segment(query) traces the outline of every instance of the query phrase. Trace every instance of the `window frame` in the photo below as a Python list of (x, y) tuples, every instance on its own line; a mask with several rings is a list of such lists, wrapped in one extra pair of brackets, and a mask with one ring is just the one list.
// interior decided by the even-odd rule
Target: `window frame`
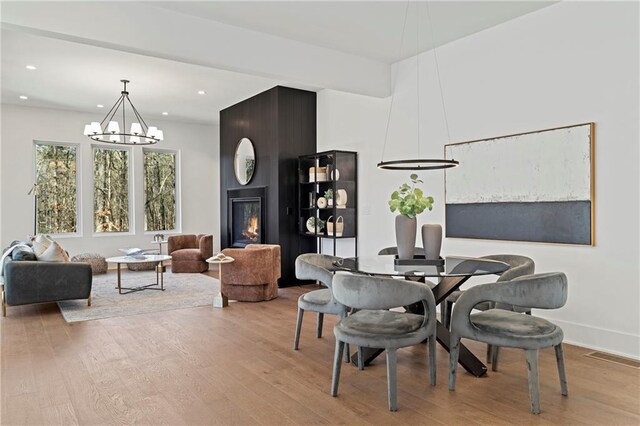
[[(76, 232), (54, 233), (47, 232), (46, 234), (56, 239), (75, 238), (79, 238), (83, 237), (82, 194), (82, 164), (81, 157), (82, 155), (80, 143), (65, 142), (49, 141), (33, 139), (32, 172), (33, 183), (37, 183), (38, 176), (37, 165), (37, 147), (42, 145), (55, 146), (74, 147), (76, 156), (75, 160), (76, 166), (76, 181), (75, 185), (76, 193)], [(33, 214), (37, 219), (37, 205), (33, 199), (34, 207)], [(36, 235), (38, 230), (36, 225)]]
[[(134, 177), (134, 161), (133, 150), (131, 146), (118, 145), (108, 146), (110, 145), (91, 144), (91, 170), (92, 184), (91, 188), (92, 193), (91, 206), (91, 229), (93, 237), (111, 237), (135, 235), (135, 219), (134, 208), (135, 204)], [(95, 172), (95, 149), (114, 150), (126, 151), (128, 156), (128, 171), (127, 175), (128, 181), (127, 189), (128, 193), (128, 210), (129, 230), (122, 232), (95, 232)]]
[(182, 231), (182, 226), (181, 179), (181, 150), (179, 149), (153, 147), (155, 148), (142, 147), (142, 176), (144, 177), (145, 170), (144, 167), (144, 160), (145, 152), (162, 152), (175, 154), (175, 173), (176, 177), (175, 181), (176, 199), (176, 227), (172, 230), (164, 230), (148, 231), (144, 229), (146, 211), (144, 207), (144, 203), (146, 198), (146, 193), (144, 189), (144, 182), (142, 186), (142, 193), (143, 209), (142, 213), (143, 227), (143, 235), (154, 235), (158, 233), (180, 234)]

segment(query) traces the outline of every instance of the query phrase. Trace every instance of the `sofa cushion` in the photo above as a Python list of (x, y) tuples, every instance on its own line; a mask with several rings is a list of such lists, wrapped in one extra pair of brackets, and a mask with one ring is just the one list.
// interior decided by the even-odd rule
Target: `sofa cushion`
[(199, 261), (203, 260), (201, 254), (200, 250), (197, 248), (189, 248), (187, 249), (182, 249), (176, 250), (171, 253), (173, 260), (194, 260)]
[(62, 262), (69, 262), (69, 256), (59, 243), (54, 240), (45, 251), (40, 255), (36, 258), (41, 261)]

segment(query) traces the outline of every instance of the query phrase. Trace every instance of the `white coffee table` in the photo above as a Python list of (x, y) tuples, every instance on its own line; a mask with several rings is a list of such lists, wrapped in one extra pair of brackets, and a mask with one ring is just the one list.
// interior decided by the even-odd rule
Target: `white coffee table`
[[(105, 262), (117, 264), (117, 288), (120, 294), (126, 294), (146, 290), (157, 290), (164, 291), (163, 282), (163, 276), (165, 269), (163, 262), (171, 259), (171, 256), (167, 255), (145, 255), (143, 258), (137, 257), (122, 256), (107, 258)], [(121, 265), (131, 263), (142, 263), (144, 262), (159, 262), (155, 269), (156, 271), (156, 283), (130, 288), (121, 287)], [(128, 290), (124, 292), (121, 290)]]
[(219, 273), (220, 292), (214, 297), (213, 303), (213, 307), (223, 308), (228, 306), (228, 299), (222, 292), (222, 265), (228, 263), (234, 262), (235, 259), (227, 255), (224, 259), (217, 259), (213, 257), (206, 260), (209, 263), (218, 265)]

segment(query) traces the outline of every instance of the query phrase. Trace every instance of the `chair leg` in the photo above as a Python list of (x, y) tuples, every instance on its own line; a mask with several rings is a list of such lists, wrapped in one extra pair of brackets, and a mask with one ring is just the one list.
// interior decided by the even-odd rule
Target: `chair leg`
[(564, 396), (568, 396), (568, 385), (566, 377), (562, 345), (561, 343), (554, 347), (556, 356), (558, 371), (560, 380), (561, 390), (561, 394)]
[(323, 313), (318, 312), (317, 315), (317, 321), (316, 334), (317, 338), (321, 338), (322, 336), (323, 321), (324, 315)]
[(540, 414), (539, 391), (538, 362), (538, 350), (534, 349), (535, 350), (525, 350), (526, 354), (528, 373), (528, 380), (531, 404), (531, 410), (533, 414)]
[(456, 377), (460, 346), (460, 339), (457, 335), (451, 334), (450, 337), (450, 354), (449, 377), (449, 390), (455, 390), (456, 382)]
[(2, 316), (5, 317), (6, 317), (6, 306), (7, 308), (6, 301), (6, 296), (4, 288), (4, 286), (3, 285), (1, 294), (2, 300)]
[(397, 356), (397, 349), (393, 348), (387, 348), (386, 353), (387, 371), (388, 397), (389, 411), (397, 411), (397, 393), (396, 378)]
[(364, 370), (364, 354), (363, 347), (358, 347), (357, 351), (358, 355), (358, 369), (360, 370)]
[(90, 295), (87, 300), (87, 305), (90, 307), (92, 304), (92, 300), (91, 295)]
[(447, 301), (445, 299), (445, 302), (441, 304), (442, 309), (441, 322), (443, 323), (444, 327), (448, 329), (450, 328), (451, 318), (453, 306), (453, 302)]
[(296, 328), (294, 340), (294, 350), (298, 350), (301, 328), (304, 312), (303, 308), (298, 308), (297, 320), (296, 324)]
[(492, 349), (492, 371), (498, 371), (498, 363), (500, 347), (498, 346), (493, 346)]
[(344, 343), (340, 341), (336, 338), (336, 344), (335, 349), (333, 370), (331, 391), (331, 395), (335, 397), (338, 393), (338, 388), (340, 375), (341, 365), (341, 361)]
[(487, 343), (486, 361), (487, 364), (493, 363), (492, 362), (493, 346), (488, 344)]
[(435, 386), (436, 384), (436, 333), (429, 337), (428, 341), (429, 361), (429, 375), (430, 385)]

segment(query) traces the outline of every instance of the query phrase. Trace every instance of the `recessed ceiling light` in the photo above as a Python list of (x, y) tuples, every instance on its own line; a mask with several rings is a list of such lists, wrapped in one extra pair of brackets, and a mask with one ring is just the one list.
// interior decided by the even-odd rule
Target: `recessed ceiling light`
[(27, 100), (28, 98), (27, 96), (21, 95), (18, 97), (22, 100)]
[(96, 104), (97, 108), (102, 108), (105, 106), (101, 104), (97, 104), (97, 106)]
[(166, 116), (170, 114), (167, 112), (162, 112), (162, 115)]
[(200, 95), (204, 95), (207, 93), (203, 90), (199, 90), (197, 93)]
[(26, 65), (26, 69), (31, 70), (35, 70), (37, 69), (36, 66), (32, 65)]

